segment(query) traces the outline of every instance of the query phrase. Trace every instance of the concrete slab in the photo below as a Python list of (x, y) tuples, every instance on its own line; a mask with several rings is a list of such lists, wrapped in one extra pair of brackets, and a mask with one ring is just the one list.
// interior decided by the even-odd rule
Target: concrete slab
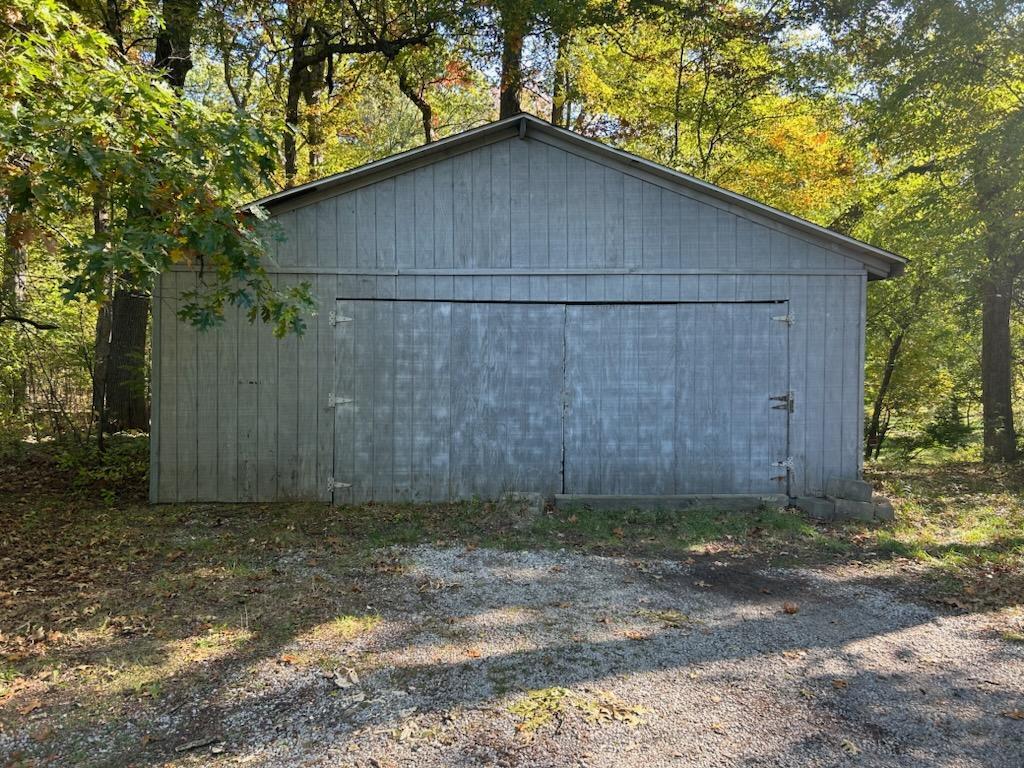
[(833, 500), (819, 497), (798, 497), (795, 501), (795, 506), (801, 509), (808, 514), (812, 518), (825, 521), (834, 519), (835, 515), (835, 504)]
[(597, 511), (619, 511), (636, 509), (647, 511), (672, 511), (705, 510), (736, 512), (755, 511), (765, 507), (779, 509), (786, 508), (789, 499), (784, 495), (696, 495), (674, 496), (597, 495), (559, 494), (555, 496), (555, 507), (562, 509), (574, 507), (584, 507)]
[(875, 505), (869, 501), (867, 502), (855, 501), (843, 498), (830, 499), (835, 503), (835, 520), (846, 520), (873, 521), (875, 518)]
[(834, 476), (828, 479), (824, 495), (859, 502), (870, 502), (872, 498), (872, 487), (870, 483), (857, 479), (842, 478)]

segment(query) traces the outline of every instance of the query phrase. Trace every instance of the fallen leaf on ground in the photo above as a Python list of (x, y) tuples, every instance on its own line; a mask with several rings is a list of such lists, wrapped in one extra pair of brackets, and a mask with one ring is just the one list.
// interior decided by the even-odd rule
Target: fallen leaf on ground
[(848, 682), (843, 679), (833, 679), (831, 682), (833, 688), (841, 690), (842, 689), (846, 689), (848, 686)]
[(471, 658), (481, 658), (481, 653), (478, 649), (474, 648), (468, 648), (466, 651), (466, 655)]
[(1024, 720), (1024, 710), (1009, 710), (1001, 712), (1002, 716), (1012, 719), (1017, 720)]
[(292, 654), (282, 654), (279, 658), (279, 662), (283, 664), (289, 664), (293, 665), (298, 663), (299, 661), (298, 657)]
[(332, 678), (336, 686), (343, 689), (348, 688), (359, 684), (359, 677), (355, 670), (350, 668), (343, 670), (339, 670), (335, 672)]
[(28, 702), (18, 709), (18, 713), (23, 716), (29, 714), (42, 706), (41, 700), (37, 699)]
[(861, 751), (851, 740), (845, 739), (839, 744), (843, 751), (850, 755), (858, 755)]
[(796, 603), (790, 602), (785, 602), (783, 605), (783, 612), (787, 614), (791, 615), (795, 614), (799, 612), (799, 607)]

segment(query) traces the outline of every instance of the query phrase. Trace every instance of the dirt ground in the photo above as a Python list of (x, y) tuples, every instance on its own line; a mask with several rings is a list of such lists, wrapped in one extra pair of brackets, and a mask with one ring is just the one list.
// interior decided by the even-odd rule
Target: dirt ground
[(792, 511), (653, 513), (551, 510), (525, 527), (513, 526), (501, 508), (481, 503), (330, 508), (318, 505), (146, 505), (144, 446), (141, 442), (97, 466), (69, 460), (49, 448), (31, 449), (0, 465), (0, 767), (142, 766), (427, 766), (1024, 766), (1024, 473), (965, 465), (878, 472), (874, 481), (897, 505), (894, 525), (824, 525)]
[(124, 702), (116, 718), (83, 718), (77, 706), (32, 712), (30, 691), (20, 692), (21, 716), (0, 734), (0, 752), (10, 764), (70, 765), (427, 766), (1015, 766), (1024, 763), (1024, 648), (992, 635), (976, 617), (943, 615), (868, 584), (820, 572), (748, 568), (742, 561), (625, 559), (551, 551), (502, 552), (491, 549), (426, 546), (383, 550), (367, 568), (338, 577), (299, 551), (278, 564), (283, 579), (311, 585), (302, 599), (318, 601), (355, 590), (363, 609), (314, 626), (294, 627), (294, 637), (270, 655), (238, 663), (227, 653), (207, 659), (204, 674), (175, 695), (173, 682), (155, 702)]

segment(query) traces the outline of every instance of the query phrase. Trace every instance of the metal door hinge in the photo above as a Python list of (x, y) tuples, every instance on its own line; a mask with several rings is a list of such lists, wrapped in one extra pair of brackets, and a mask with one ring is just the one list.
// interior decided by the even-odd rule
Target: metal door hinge
[(789, 314), (777, 316), (773, 316), (771, 319), (778, 322), (783, 322), (787, 324), (787, 326), (792, 326), (795, 322), (795, 318), (793, 314), (789, 313)]
[(341, 405), (346, 405), (351, 404), (354, 402), (353, 398), (337, 397), (332, 392), (328, 396), (327, 408), (332, 408)]
[(779, 403), (778, 405), (772, 405), (771, 409), (779, 409), (786, 410), (790, 413), (794, 413), (794, 396), (792, 392), (788, 392), (784, 394), (776, 396), (770, 396), (770, 401), (775, 401)]
[(327, 484), (329, 493), (337, 489), (341, 489), (352, 488), (352, 483), (337, 482), (333, 476), (328, 478)]
[(349, 322), (353, 321), (354, 318), (340, 315), (335, 311), (330, 311), (328, 317), (329, 323), (332, 327), (338, 324), (338, 323)]

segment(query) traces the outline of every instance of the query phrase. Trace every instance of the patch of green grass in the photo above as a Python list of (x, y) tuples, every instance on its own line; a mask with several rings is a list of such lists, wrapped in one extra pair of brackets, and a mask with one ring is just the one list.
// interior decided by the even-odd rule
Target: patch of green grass
[(590, 724), (606, 724), (622, 722), (632, 725), (640, 724), (644, 709), (626, 704), (609, 692), (587, 690), (582, 693), (562, 687), (552, 687), (544, 689), (530, 691), (509, 707), (510, 712), (521, 719), (516, 728), (521, 735), (528, 739), (558, 716), (564, 716), (574, 709), (579, 711)]
[(374, 614), (368, 615), (344, 615), (336, 617), (331, 621), (330, 626), (332, 633), (344, 640), (348, 640), (370, 632), (381, 623), (381, 616)]

